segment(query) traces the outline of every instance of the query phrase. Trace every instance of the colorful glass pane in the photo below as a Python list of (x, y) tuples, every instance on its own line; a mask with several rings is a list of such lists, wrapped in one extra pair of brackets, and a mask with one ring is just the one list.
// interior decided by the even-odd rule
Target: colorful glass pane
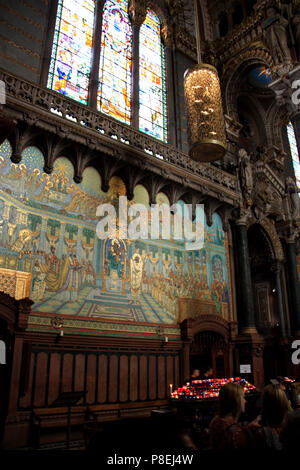
[(139, 44), (140, 48), (140, 72), (139, 95), (139, 130), (160, 140), (167, 141), (166, 97), (165, 86), (165, 67), (164, 48), (161, 39), (159, 17), (152, 11), (148, 9), (146, 18), (140, 30)]
[(293, 164), (296, 180), (297, 186), (300, 191), (300, 166), (298, 150), (294, 129), (292, 123), (290, 122), (287, 127), (287, 132), (290, 148)]
[(88, 97), (88, 89), (92, 55), (92, 51), (94, 20), (95, 2), (92, 0), (59, 0), (57, 14), (50, 66), (48, 80), (48, 87), (82, 103), (87, 105)]
[(103, 15), (102, 38), (100, 63), (98, 96), (97, 103), (98, 110), (106, 114), (127, 124), (130, 124), (131, 114), (131, 80), (132, 58), (132, 28), (129, 20), (127, 0), (107, 0), (104, 7)]

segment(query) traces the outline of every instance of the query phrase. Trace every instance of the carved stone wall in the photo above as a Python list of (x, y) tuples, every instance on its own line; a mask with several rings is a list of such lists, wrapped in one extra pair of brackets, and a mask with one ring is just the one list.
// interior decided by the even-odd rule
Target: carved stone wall
[(3, 68), (19, 76), (39, 84), (42, 63), (44, 50), (43, 50), (45, 35), (47, 31), (49, 0), (13, 0), (9, 2), (0, 2), (1, 33), (0, 38), (1, 43), (0, 60), (0, 68)]

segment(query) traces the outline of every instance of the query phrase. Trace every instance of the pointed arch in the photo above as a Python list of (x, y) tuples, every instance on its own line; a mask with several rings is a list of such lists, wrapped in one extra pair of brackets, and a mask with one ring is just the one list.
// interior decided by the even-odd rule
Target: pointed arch
[(97, 101), (97, 109), (101, 112), (114, 118), (126, 124), (130, 124), (131, 118), (131, 87), (132, 79), (131, 75), (132, 65), (132, 27), (129, 19), (128, 10), (128, 5), (126, 0), (106, 0), (103, 11), (102, 35), (99, 74), (99, 81)]
[(148, 9), (145, 21), (140, 29), (139, 40), (139, 52), (140, 60), (139, 65), (140, 69), (139, 90), (139, 130), (147, 134), (165, 142), (167, 141), (167, 117), (166, 96), (165, 63), (165, 54), (161, 34), (161, 26), (159, 18), (153, 10)]
[(88, 104), (88, 96), (89, 80), (91, 68), (95, 11), (95, 0), (59, 0), (58, 5), (50, 66), (49, 70), (47, 87), (84, 104)]

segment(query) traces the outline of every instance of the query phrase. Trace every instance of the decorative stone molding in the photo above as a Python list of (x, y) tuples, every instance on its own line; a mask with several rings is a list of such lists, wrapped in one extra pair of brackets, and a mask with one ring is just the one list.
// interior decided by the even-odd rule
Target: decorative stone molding
[[(107, 158), (109, 158), (111, 167), (112, 160), (118, 160), (125, 165), (129, 163), (140, 167), (142, 161), (144, 170), (160, 175), (163, 168), (168, 180), (182, 184), (182, 178), (186, 178), (187, 186), (191, 189), (202, 192), (205, 187), (205, 194), (209, 197), (214, 197), (217, 193), (222, 195), (222, 201), (234, 206), (239, 199), (237, 180), (236, 176), (223, 171), (210, 164), (193, 162), (187, 155), (176, 148), (148, 136), (130, 127), (105, 116), (85, 106), (75, 102), (57, 93), (28, 82), (4, 72), (0, 70), (0, 79), (5, 80), (7, 92), (7, 105), (13, 113), (29, 113), (35, 120), (34, 128), (29, 128), (24, 122), (20, 122), (12, 143), (13, 149), (13, 161), (19, 162), (23, 148), (34, 140), (33, 136), (41, 134), (46, 155), (46, 170), (51, 171), (55, 156), (64, 146), (68, 146), (68, 154), (74, 155), (74, 143), (81, 144), (87, 154), (92, 146), (98, 165), (103, 167)], [(54, 143), (45, 142), (46, 135), (51, 140), (55, 136)], [(103, 159), (97, 158), (97, 153), (107, 157)]]

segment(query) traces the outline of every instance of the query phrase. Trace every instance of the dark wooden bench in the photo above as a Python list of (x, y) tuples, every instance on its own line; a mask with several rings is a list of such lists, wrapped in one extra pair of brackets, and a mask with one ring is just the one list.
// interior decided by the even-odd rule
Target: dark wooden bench
[[(39, 408), (33, 410), (32, 419), (32, 445), (35, 447), (40, 448), (42, 437), (46, 433), (50, 434), (51, 433), (54, 439), (56, 434), (67, 434), (68, 418), (68, 407), (60, 407), (52, 408)], [(71, 429), (77, 428), (82, 430), (82, 437), (83, 435), (84, 426), (87, 422), (86, 414), (87, 412), (87, 406), (73, 406), (70, 411), (70, 422), (69, 424)], [(49, 440), (45, 441), (49, 443)]]

